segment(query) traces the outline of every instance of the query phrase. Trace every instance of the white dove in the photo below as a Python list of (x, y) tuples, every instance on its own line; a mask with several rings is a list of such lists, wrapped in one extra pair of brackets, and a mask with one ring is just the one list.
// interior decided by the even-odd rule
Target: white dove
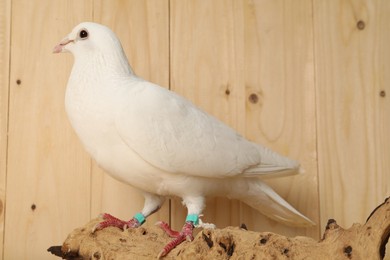
[(167, 223), (161, 222), (160, 226), (174, 239), (163, 248), (158, 257), (165, 256), (173, 248), (187, 239), (192, 240), (193, 227), (199, 224), (199, 216), (205, 207), (205, 196), (223, 196), (242, 201), (271, 218), (286, 224), (301, 226), (309, 226), (315, 224), (291, 206), (271, 188), (261, 181), (260, 177), (276, 177), (299, 173), (299, 164), (260, 145), (247, 140), (219, 120), (203, 111), (188, 100), (166, 89), (138, 77), (133, 73), (120, 42), (114, 33), (107, 27), (96, 23), (85, 22), (76, 26), (54, 49), (53, 53), (70, 52), (74, 55), (74, 65), (68, 81), (65, 98), (66, 109), (70, 122), (85, 148), (96, 162), (113, 177), (142, 191), (145, 201), (143, 209), (128, 221), (122, 221), (108, 214), (103, 214), (104, 221), (96, 226), (96, 230), (112, 226), (120, 228), (134, 228), (143, 224), (148, 216), (159, 210), (167, 196), (178, 196), (189, 211), (181, 233), (171, 230)]

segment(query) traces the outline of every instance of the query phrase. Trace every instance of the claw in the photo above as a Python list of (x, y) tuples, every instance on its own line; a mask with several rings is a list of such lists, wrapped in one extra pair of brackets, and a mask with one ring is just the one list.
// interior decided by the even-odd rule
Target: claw
[(91, 231), (92, 234), (94, 234), (97, 229), (97, 226), (100, 224), (96, 224), (96, 226), (95, 224)]
[[(99, 223), (95, 225), (94, 226), (91, 231), (92, 233), (92, 234), (96, 231), (100, 229), (100, 223)], [(98, 215), (98, 218), (102, 218), (102, 219), (106, 220), (106, 215), (109, 215), (105, 213), (102, 213)]]
[(121, 229), (125, 231), (126, 229), (130, 228), (134, 228), (140, 226), (140, 224), (137, 219), (133, 218), (132, 219), (128, 221), (124, 221), (112, 216), (112, 215), (105, 213), (101, 214), (101, 218), (103, 218), (103, 221), (97, 224), (93, 227), (92, 232), (93, 233), (99, 230), (101, 230), (107, 227), (116, 227)]
[(157, 257), (157, 259), (160, 259), (166, 255), (164, 252), (164, 250), (161, 250)]
[(167, 223), (160, 221), (162, 222), (157, 222), (156, 225), (160, 226), (169, 236), (175, 238), (167, 244), (166, 245), (160, 252), (158, 255), (158, 259), (165, 256), (174, 248), (183, 242), (187, 240), (189, 242), (193, 240), (193, 237), (192, 232), (194, 227), (192, 222), (186, 222), (184, 226), (183, 227), (181, 232), (173, 231)]
[(165, 231), (165, 233), (167, 233), (170, 237), (175, 238), (179, 236), (180, 234), (180, 232), (172, 230), (170, 226), (166, 222), (160, 221), (159, 221), (155, 224)]
[(181, 234), (176, 238), (167, 244), (159, 254), (158, 257), (160, 258), (165, 256), (174, 248), (180, 244), (185, 241), (185, 237), (184, 234), (179, 233)]

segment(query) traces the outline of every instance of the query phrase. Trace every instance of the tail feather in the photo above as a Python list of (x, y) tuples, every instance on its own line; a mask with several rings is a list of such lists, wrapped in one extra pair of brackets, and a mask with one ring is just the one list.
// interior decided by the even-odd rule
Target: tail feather
[(239, 197), (240, 200), (257, 210), (266, 216), (277, 221), (285, 224), (291, 226), (305, 227), (309, 227), (315, 225), (315, 223), (305, 216), (299, 212), (286, 201), (281, 197), (270, 187), (264, 183), (259, 180), (256, 179), (252, 180), (248, 180), (248, 184), (249, 188), (246, 192), (241, 193)]
[(260, 153), (261, 159), (260, 163), (249, 168), (245, 170), (244, 175), (247, 177), (252, 177), (257, 176), (263, 178), (270, 178), (287, 176), (294, 175), (298, 174), (302, 172), (299, 162), (296, 161), (281, 155), (265, 147), (259, 145), (255, 145), (259, 153)]

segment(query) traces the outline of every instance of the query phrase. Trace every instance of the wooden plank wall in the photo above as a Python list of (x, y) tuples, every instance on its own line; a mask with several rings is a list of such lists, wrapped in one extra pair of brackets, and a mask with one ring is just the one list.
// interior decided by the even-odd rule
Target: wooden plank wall
[[(314, 77), (310, 77), (314, 74), (313, 54), (311, 1), (292, 2), (284, 1), (276, 1), (264, 3), (259, 1), (178, 1), (171, 1), (171, 89), (187, 97), (207, 111), (213, 114), (252, 140), (265, 144), (282, 153), (304, 162), (306, 174), (295, 178), (286, 178), (270, 182), (281, 194), (312, 219), (318, 223), (318, 205), (316, 157), (311, 155), (316, 153)], [(318, 228), (303, 230), (282, 226), (270, 220), (243, 204), (217, 199), (209, 202), (205, 212), (205, 219), (209, 219), (221, 226), (244, 223), (257, 230), (271, 230), (289, 235), (304, 234), (318, 235)], [(179, 212), (180, 221), (173, 221), (178, 225), (182, 225), (184, 209), (176, 202), (173, 212)], [(250, 97), (255, 95), (259, 101), (254, 103), (250, 102)], [(304, 190), (300, 189), (302, 184), (308, 187)]]
[(389, 16), (390, 6), (390, 1), (314, 1), (314, 7), (315, 13), (314, 20), (316, 72), (318, 143), (318, 158), (322, 224), (329, 215), (344, 225), (350, 225), (354, 222), (360, 222), (364, 220), (375, 206), (390, 194), (390, 130), (390, 105), (389, 98), (390, 84), (390, 48), (386, 42), (390, 39), (390, 20)]
[(89, 157), (83, 150), (67, 120), (64, 109), (64, 86), (72, 65), (72, 57), (64, 56), (54, 56), (51, 52), (56, 39), (62, 39), (67, 28), (85, 19), (91, 19), (92, 9), (92, 1), (64, 1), (54, 3), (48, 0), (40, 1), (39, 5), (32, 1), (11, 1), (11, 61), (10, 65), (8, 147), (5, 226), (4, 249), (4, 259), (36, 259), (49, 258), (44, 251), (51, 241), (57, 241), (76, 225), (81, 225), (90, 219), (91, 165)]
[(4, 244), (5, 199), (6, 193), (6, 172), (7, 146), (8, 110), (9, 72), (10, 42), (11, 14), (10, 10), (11, 4), (11, 0), (7, 0), (3, 1), (0, 1), (0, 89), (0, 160), (0, 255), (3, 256)]
[[(0, 238), (0, 252), (3, 259), (55, 259), (45, 251), (49, 246), (61, 243), (67, 234), (101, 212), (109, 212), (126, 220), (142, 208), (143, 200), (137, 191), (110, 178), (85, 153), (67, 120), (64, 109), (64, 91), (73, 60), (71, 55), (51, 55), (52, 47), (80, 22), (87, 20), (106, 24), (117, 33), (132, 65), (137, 74), (185, 96), (247, 137), (301, 161), (306, 172), (300, 176), (267, 181), (290, 203), (319, 224), (315, 228), (301, 229), (286, 227), (266, 218), (242, 203), (220, 198), (209, 199), (204, 219), (220, 226), (246, 224), (250, 229), (276, 232), (291, 236), (304, 234), (318, 239), (328, 218), (335, 218), (341, 225), (349, 226), (354, 222), (363, 222), (372, 209), (390, 194), (390, 137), (389, 97), (390, 73), (390, 3), (386, 1), (357, 0), (341, 1), (304, 0), (300, 1), (278, 0), (198, 0), (62, 1), (0, 0)], [(175, 228), (181, 228), (186, 212), (178, 200), (173, 200), (146, 223), (151, 226), (157, 219), (170, 220)]]

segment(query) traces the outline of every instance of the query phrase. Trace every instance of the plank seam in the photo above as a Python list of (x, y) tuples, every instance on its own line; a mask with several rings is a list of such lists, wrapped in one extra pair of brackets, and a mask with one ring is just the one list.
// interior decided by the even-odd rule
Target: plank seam
[(313, 65), (314, 97), (314, 101), (315, 117), (316, 119), (314, 123), (315, 141), (316, 160), (317, 180), (317, 192), (318, 196), (317, 198), (318, 210), (318, 220), (319, 222), (317, 226), (318, 233), (321, 237), (321, 222), (322, 224), (321, 215), (321, 204), (320, 181), (320, 175), (319, 158), (318, 153), (319, 155), (318, 145), (319, 147), (318, 134), (318, 117), (319, 113), (318, 108), (318, 98), (317, 91), (318, 85), (317, 76), (316, 71), (317, 73), (316, 50), (316, 43), (315, 38), (316, 40), (315, 21), (315, 0), (311, 0), (312, 12), (312, 33), (313, 55)]

